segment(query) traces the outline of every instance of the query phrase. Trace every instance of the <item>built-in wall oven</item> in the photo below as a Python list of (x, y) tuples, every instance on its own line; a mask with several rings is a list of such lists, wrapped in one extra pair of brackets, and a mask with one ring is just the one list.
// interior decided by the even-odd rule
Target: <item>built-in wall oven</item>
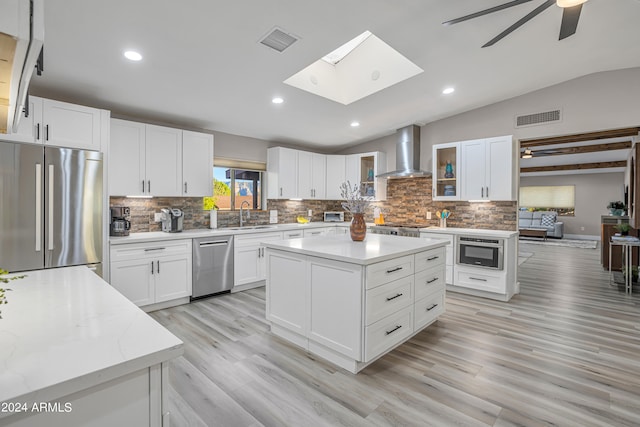
[(503, 269), (504, 249), (504, 239), (494, 238), (484, 238), (472, 236), (459, 235), (456, 240), (457, 252), (457, 263), (461, 265), (466, 265), (501, 270)]

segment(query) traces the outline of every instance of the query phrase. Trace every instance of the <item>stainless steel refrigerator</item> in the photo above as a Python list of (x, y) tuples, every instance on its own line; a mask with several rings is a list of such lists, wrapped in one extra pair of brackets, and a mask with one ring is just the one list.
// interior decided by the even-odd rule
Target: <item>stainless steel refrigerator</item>
[(101, 275), (103, 222), (102, 163), (102, 154), (98, 152), (6, 142), (0, 142), (0, 267), (12, 272), (77, 265), (88, 265)]

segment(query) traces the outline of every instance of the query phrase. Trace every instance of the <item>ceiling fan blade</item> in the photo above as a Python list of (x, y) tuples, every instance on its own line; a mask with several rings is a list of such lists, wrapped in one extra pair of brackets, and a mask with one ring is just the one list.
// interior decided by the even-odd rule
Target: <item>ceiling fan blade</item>
[(559, 36), (559, 40), (562, 40), (574, 34), (576, 31), (582, 7), (582, 4), (572, 7), (564, 8), (560, 32)]
[(484, 45), (483, 44), (482, 48), (492, 46), (503, 38), (548, 8), (556, 3), (556, 0), (547, 0), (531, 12), (522, 18), (502, 32)]
[(495, 12), (525, 3), (532, 0), (514, 0), (507, 3), (487, 9), (468, 15), (455, 19), (443, 22), (442, 25), (450, 25), (455, 24), (478, 17)]

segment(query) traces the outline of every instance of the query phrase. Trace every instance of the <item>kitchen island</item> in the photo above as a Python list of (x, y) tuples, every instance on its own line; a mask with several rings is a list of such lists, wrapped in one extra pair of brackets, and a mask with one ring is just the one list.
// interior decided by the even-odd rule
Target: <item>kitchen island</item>
[(263, 242), (267, 249), (266, 314), (273, 333), (353, 373), (358, 372), (435, 321), (445, 308), (445, 241), (439, 240), (369, 234), (363, 242), (353, 242), (349, 236), (331, 236)]
[(166, 362), (181, 355), (183, 343), (86, 267), (69, 267), (28, 272), (25, 278), (3, 285), (13, 290), (7, 293), (9, 304), (1, 306), (3, 318), (0, 322), (0, 426), (99, 426), (130, 425), (160, 426), (168, 423), (167, 394), (168, 379)]

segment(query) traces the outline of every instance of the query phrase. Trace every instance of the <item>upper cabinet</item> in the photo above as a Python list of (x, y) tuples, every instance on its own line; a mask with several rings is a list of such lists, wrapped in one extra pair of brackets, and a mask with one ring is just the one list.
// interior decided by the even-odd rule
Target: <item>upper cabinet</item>
[(450, 143), (446, 144), (433, 145), (433, 167), (432, 194), (433, 200), (460, 200), (460, 188), (458, 176), (460, 161), (460, 149), (458, 143)]
[(482, 200), (505, 201), (517, 201), (518, 162), (514, 145), (513, 137), (509, 135), (489, 138), (434, 145), (433, 150), (433, 200), (453, 200), (476, 201)]
[(89, 107), (41, 98), (31, 96), (28, 103), (29, 107), (25, 112), (15, 133), (3, 136), (3, 139), (13, 141), (45, 144), (72, 148), (87, 149), (99, 151), (101, 147), (101, 110)]
[(302, 151), (298, 151), (298, 193), (299, 197), (307, 199), (325, 199), (326, 193), (326, 155)]
[(386, 153), (376, 152), (347, 155), (325, 155), (280, 147), (268, 148), (267, 170), (268, 174), (268, 199), (292, 199), (290, 198), (336, 200), (341, 198), (339, 186), (344, 182), (349, 180), (351, 184), (359, 184), (363, 194), (383, 201), (386, 197), (386, 180), (375, 176), (386, 171)]
[(214, 193), (212, 187), (213, 155), (213, 136), (189, 131), (122, 120), (115, 119), (111, 121), (111, 136), (109, 156), (109, 194), (121, 196), (187, 196), (192, 197), (209, 196)]
[(461, 154), (462, 200), (493, 200), (498, 201), (517, 200), (517, 162), (514, 158), (514, 144), (512, 136), (502, 136), (477, 140), (465, 141), (460, 144)]

